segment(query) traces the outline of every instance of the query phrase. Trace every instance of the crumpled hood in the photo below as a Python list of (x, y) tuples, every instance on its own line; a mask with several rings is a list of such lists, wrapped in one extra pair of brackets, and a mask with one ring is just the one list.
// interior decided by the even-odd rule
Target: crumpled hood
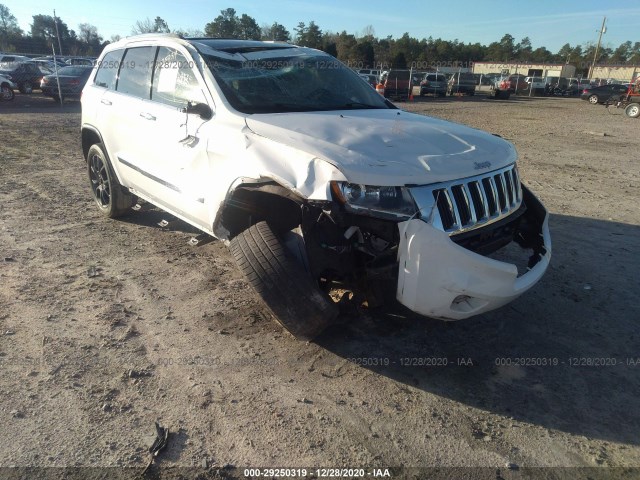
[(306, 152), (330, 163), (340, 170), (350, 182), (373, 185), (409, 185), (426, 184), (463, 178), (504, 167), (516, 161), (517, 155), (513, 146), (500, 138), (482, 131), (461, 125), (425, 116), (392, 109), (318, 112), (258, 114), (245, 117), (247, 125), (255, 134)]

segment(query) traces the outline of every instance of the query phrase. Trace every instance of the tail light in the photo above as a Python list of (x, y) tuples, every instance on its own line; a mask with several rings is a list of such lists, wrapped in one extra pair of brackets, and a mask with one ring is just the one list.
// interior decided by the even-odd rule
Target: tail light
[(73, 79), (69, 81), (69, 84), (72, 85), (79, 85), (80, 83), (81, 82), (77, 79)]

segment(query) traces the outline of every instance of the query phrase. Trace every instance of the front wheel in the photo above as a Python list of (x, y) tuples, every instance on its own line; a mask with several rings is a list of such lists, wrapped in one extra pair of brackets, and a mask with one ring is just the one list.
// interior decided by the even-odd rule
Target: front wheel
[(598, 103), (599, 99), (597, 95), (592, 95), (588, 97), (588, 99), (589, 103), (594, 105)]
[(31, 94), (33, 91), (32, 85), (29, 83), (24, 83), (19, 86), (19, 91), (24, 94)]
[(91, 146), (87, 154), (88, 174), (92, 191), (93, 197), (101, 213), (110, 218), (115, 218), (124, 215), (132, 207), (135, 202), (135, 197), (124, 190), (120, 184), (111, 166), (108, 158), (105, 152), (103, 144), (99, 143)]
[(630, 103), (625, 109), (625, 113), (628, 117), (633, 118), (638, 118), (640, 115), (640, 104), (638, 103)]
[(259, 222), (233, 238), (230, 243), (231, 251), (240, 269), (278, 322), (295, 337), (302, 340), (310, 340), (318, 335), (333, 322), (338, 313), (338, 308), (328, 296), (324, 294), (303, 267), (286, 248), (283, 242), (272, 230), (266, 222)]
[(13, 90), (7, 84), (3, 84), (0, 88), (0, 100), (5, 101), (10, 101), (14, 99), (15, 98), (15, 94)]

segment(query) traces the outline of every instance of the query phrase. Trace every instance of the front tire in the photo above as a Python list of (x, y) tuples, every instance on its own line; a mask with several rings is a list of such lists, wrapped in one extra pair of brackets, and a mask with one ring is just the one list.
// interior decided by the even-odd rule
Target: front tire
[(625, 108), (625, 113), (628, 117), (633, 118), (638, 118), (640, 115), (640, 104), (635, 102), (630, 104)]
[(598, 103), (599, 99), (597, 95), (592, 95), (588, 97), (588, 99), (589, 103), (594, 105)]
[(88, 174), (93, 197), (101, 213), (110, 218), (115, 218), (124, 215), (133, 205), (135, 201), (135, 197), (124, 190), (120, 184), (111, 166), (102, 143), (98, 143), (91, 146), (88, 152), (87, 157)]
[(282, 241), (272, 230), (266, 222), (259, 222), (233, 238), (230, 243), (231, 251), (240, 269), (278, 322), (295, 337), (302, 340), (310, 340), (318, 335), (333, 322), (338, 313), (338, 308), (326, 294), (325, 295), (305, 270), (286, 249)]
[(0, 88), (0, 100), (5, 101), (10, 101), (14, 99), (15, 98), (15, 94), (13, 90), (7, 84), (3, 84)]
[(24, 94), (31, 94), (33, 91), (32, 85), (29, 83), (24, 83), (19, 86), (19, 91)]

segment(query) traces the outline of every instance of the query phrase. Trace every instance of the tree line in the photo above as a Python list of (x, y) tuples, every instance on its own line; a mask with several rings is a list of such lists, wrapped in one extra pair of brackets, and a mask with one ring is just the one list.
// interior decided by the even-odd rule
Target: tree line
[[(314, 21), (298, 23), (292, 32), (277, 22), (259, 25), (254, 18), (246, 14), (239, 15), (234, 8), (226, 8), (210, 22), (205, 24), (203, 29), (172, 30), (163, 18), (138, 20), (132, 27), (132, 34), (157, 32), (166, 33), (171, 32), (185, 36), (196, 37), (200, 36), (290, 42), (300, 45), (319, 49), (335, 56), (348, 65), (359, 67), (378, 67), (407, 68), (412, 65), (423, 66), (445, 64), (467, 66), (478, 61), (532, 63), (569, 63), (577, 66), (579, 71), (585, 71), (594, 59), (595, 44), (571, 45), (567, 43), (554, 53), (545, 47), (534, 48), (528, 36), (517, 41), (511, 34), (506, 34), (499, 40), (486, 45), (431, 37), (418, 39), (406, 33), (399, 38), (392, 37), (378, 38), (372, 26), (368, 26), (359, 34), (324, 31)], [(26, 33), (20, 29), (16, 19), (5, 5), (0, 4), (0, 51), (8, 52), (50, 54), (52, 43), (58, 51), (58, 34), (63, 54), (95, 56), (110, 42), (118, 40), (119, 36), (114, 36), (105, 41), (92, 24), (80, 23), (77, 31), (70, 29), (62, 19), (46, 15), (34, 15), (30, 31)], [(598, 53), (597, 64), (640, 65), (640, 42), (625, 41), (616, 48), (602, 47)]]

